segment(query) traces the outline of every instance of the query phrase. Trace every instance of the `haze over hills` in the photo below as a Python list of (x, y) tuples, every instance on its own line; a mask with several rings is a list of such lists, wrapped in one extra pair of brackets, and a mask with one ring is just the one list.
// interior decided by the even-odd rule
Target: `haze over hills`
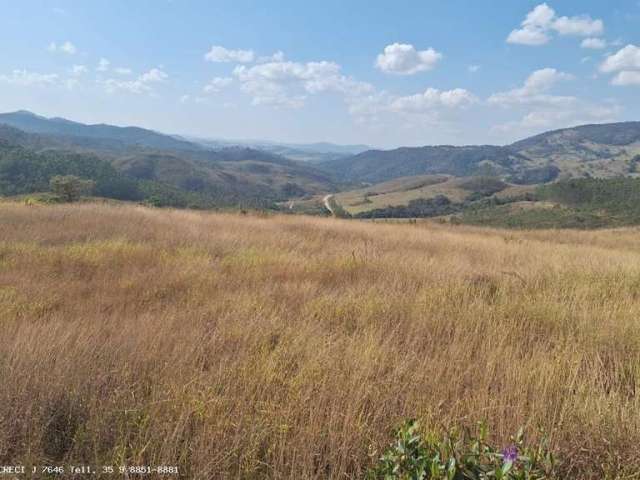
[(85, 139), (85, 144), (90, 139), (104, 142), (104, 146), (108, 146), (112, 148), (128, 146), (180, 150), (201, 150), (202, 147), (194, 143), (181, 140), (171, 136), (158, 133), (151, 130), (135, 127), (119, 127), (105, 124), (87, 125), (61, 118), (47, 118), (25, 110), (0, 114), (0, 123), (12, 126), (26, 132), (64, 137)]
[(237, 140), (215, 139), (205, 139), (197, 137), (184, 136), (184, 138), (209, 148), (218, 149), (225, 148), (231, 146), (244, 146), (261, 150), (284, 156), (291, 159), (295, 160), (311, 162), (320, 162), (334, 160), (342, 158), (370, 150), (370, 147), (366, 145), (340, 145), (327, 142), (318, 142), (307, 144), (283, 143), (271, 141), (257, 140)]

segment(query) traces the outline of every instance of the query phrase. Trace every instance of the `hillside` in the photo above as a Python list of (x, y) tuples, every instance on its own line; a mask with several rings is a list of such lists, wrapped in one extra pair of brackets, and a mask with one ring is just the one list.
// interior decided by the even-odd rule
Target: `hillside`
[(0, 124), (8, 125), (26, 132), (61, 137), (72, 144), (88, 146), (92, 144), (112, 148), (135, 147), (143, 147), (157, 149), (180, 150), (202, 150), (200, 146), (194, 143), (185, 141), (174, 137), (138, 127), (119, 127), (105, 124), (87, 125), (61, 118), (46, 118), (27, 111), (16, 111), (18, 112), (4, 113), (0, 114)]
[[(0, 183), (5, 185), (0, 194), (12, 194), (7, 192), (31, 193), (47, 187), (48, 180), (52, 175), (87, 174), (88, 170), (71, 167), (65, 159), (73, 159), (72, 163), (83, 157), (85, 163), (100, 165), (107, 163), (129, 181), (130, 191), (111, 198), (142, 199), (153, 198), (153, 203), (159, 205), (206, 208), (221, 206), (248, 206), (273, 208), (277, 202), (291, 198), (318, 194), (335, 189), (334, 181), (330, 175), (307, 164), (293, 161), (271, 153), (244, 147), (226, 148), (214, 151), (198, 147), (191, 149), (156, 149), (150, 145), (183, 146), (169, 137), (161, 141), (156, 138), (163, 135), (148, 132), (155, 139), (145, 144), (126, 144), (109, 136), (101, 137), (103, 130), (93, 132), (94, 137), (63, 135), (51, 132), (60, 121), (43, 119), (32, 114), (21, 113), (13, 118), (33, 120), (30, 128), (47, 133), (28, 132), (0, 123)], [(65, 128), (71, 124), (81, 132), (86, 132), (86, 126), (64, 121)], [(20, 158), (40, 158), (37, 163), (27, 162), (20, 166)], [(14, 173), (16, 169), (25, 172), (19, 176)], [(21, 147), (19, 156), (13, 147)], [(121, 132), (114, 127), (105, 130)], [(55, 163), (48, 160), (55, 157)]]
[(296, 216), (254, 216), (88, 204), (39, 207), (0, 202), (0, 317), (4, 333), (0, 349), (0, 426), (0, 443), (15, 464), (177, 465), (183, 478), (286, 478), (359, 479), (392, 438), (392, 432), (405, 418), (418, 418), (427, 431), (474, 426), (485, 419), (498, 446), (510, 444), (509, 435), (522, 425), (530, 438), (539, 438), (539, 426), (546, 432), (560, 468), (558, 479), (633, 478), (640, 471), (638, 397), (640, 243), (638, 229), (589, 232), (509, 232), (438, 225), (385, 225)]
[(502, 147), (492, 146), (434, 146), (410, 148), (406, 147), (387, 151), (371, 150), (348, 158), (322, 163), (324, 168), (351, 181), (376, 183), (400, 177), (430, 174), (445, 174), (457, 176), (486, 175), (496, 175), (514, 183), (531, 184), (548, 182), (557, 178), (582, 177), (588, 176), (609, 177), (620, 175), (635, 174), (640, 152), (640, 121), (609, 124), (589, 125), (549, 132)]
[[(359, 189), (339, 193), (333, 196), (338, 204), (353, 216), (380, 217), (389, 217), (399, 213), (397, 210), (385, 211), (390, 208), (405, 207), (412, 202), (444, 197), (449, 203), (456, 204), (495, 196), (501, 198), (520, 197), (534, 190), (532, 186), (508, 184), (493, 177), (457, 177), (445, 175), (418, 175), (409, 177), (403, 177)], [(402, 217), (420, 216), (407, 213)]]
[(507, 228), (575, 228), (586, 229), (640, 225), (640, 178), (617, 177), (603, 179), (583, 178), (563, 180), (545, 185), (538, 186), (529, 193), (526, 198), (511, 198), (503, 197), (488, 198), (462, 208), (455, 221), (470, 224)]

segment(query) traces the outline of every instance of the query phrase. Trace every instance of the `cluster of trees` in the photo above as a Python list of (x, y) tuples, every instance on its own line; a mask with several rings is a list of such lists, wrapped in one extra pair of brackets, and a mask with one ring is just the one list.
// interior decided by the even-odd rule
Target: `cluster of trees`
[[(518, 198), (503, 200), (492, 197), (476, 204), (462, 211), (460, 218), (463, 223), (522, 228), (599, 228), (640, 224), (640, 178), (618, 177), (616, 178), (585, 178), (564, 180), (538, 187), (535, 193)], [(507, 203), (521, 200), (554, 202), (556, 206), (550, 208), (512, 209)]]
[(627, 216), (640, 217), (640, 178), (619, 177), (610, 179), (596, 178), (590, 178), (572, 179), (538, 187), (537, 195), (542, 199), (553, 201), (572, 207), (593, 210), (604, 210), (612, 214), (622, 214)]
[(118, 172), (110, 163), (94, 156), (56, 151), (48, 151), (40, 153), (19, 147), (5, 147), (0, 148), (0, 195), (9, 196), (49, 191), (51, 179), (57, 176), (73, 176), (94, 182), (93, 193), (99, 196), (124, 200), (141, 200), (142, 196), (135, 181), (126, 177)]
[(510, 176), (509, 179), (512, 183), (521, 184), (538, 184), (550, 182), (556, 179), (560, 173), (560, 169), (553, 165), (549, 165), (541, 167), (528, 169)]
[(270, 205), (270, 200), (263, 198), (259, 195), (242, 197), (241, 193), (233, 195), (211, 189), (194, 188), (190, 190), (180, 188), (163, 182), (139, 179), (120, 172), (108, 161), (95, 155), (55, 150), (37, 151), (5, 143), (0, 145), (0, 196), (13, 196), (45, 192), (53, 193), (55, 199), (62, 201), (74, 201), (83, 195), (92, 195), (120, 200), (144, 202), (156, 206), (167, 206), (179, 208), (214, 208), (232, 203), (248, 208), (258, 208)]

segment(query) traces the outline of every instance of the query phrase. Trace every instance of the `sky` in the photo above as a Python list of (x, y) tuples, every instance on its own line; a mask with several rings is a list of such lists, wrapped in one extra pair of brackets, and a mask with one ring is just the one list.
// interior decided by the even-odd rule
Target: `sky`
[(0, 0), (0, 111), (29, 110), (39, 114), (84, 122), (142, 126), (164, 132), (218, 139), (254, 139), (296, 143), (327, 141), (344, 144), (365, 144), (381, 148), (439, 144), (505, 144), (544, 131), (587, 123), (640, 120), (640, 0), (551, 0), (547, 2), (517, 0), (326, 0), (320, 1), (278, 0), (56, 0)]

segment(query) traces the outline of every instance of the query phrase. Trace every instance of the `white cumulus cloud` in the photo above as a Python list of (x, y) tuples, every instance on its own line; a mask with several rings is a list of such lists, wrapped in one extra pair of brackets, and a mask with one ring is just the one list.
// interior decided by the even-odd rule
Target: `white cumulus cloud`
[(617, 74), (611, 81), (612, 84), (618, 86), (640, 86), (640, 71), (622, 71)]
[(443, 55), (432, 48), (420, 51), (410, 44), (394, 43), (385, 47), (383, 53), (378, 55), (375, 64), (377, 68), (384, 72), (405, 75), (409, 75), (433, 69), (440, 60), (442, 59)]
[(640, 70), (640, 47), (630, 44), (629, 44), (614, 54), (608, 56), (600, 67), (600, 71), (607, 73), (623, 70), (638, 69)]
[(605, 61), (599, 67), (600, 71), (604, 73), (617, 73), (611, 81), (611, 84), (618, 86), (625, 86), (640, 85), (640, 47), (630, 44), (621, 49), (617, 52), (606, 57)]
[(159, 83), (163, 82), (169, 77), (162, 69), (154, 68), (137, 77), (135, 80), (125, 80), (110, 78), (101, 82), (108, 93), (114, 93), (118, 91), (123, 91), (135, 94), (149, 93), (153, 93), (153, 85)]
[(557, 19), (553, 22), (553, 29), (561, 35), (587, 36), (600, 35), (604, 32), (604, 24), (602, 20), (598, 19), (593, 19), (587, 15), (580, 15), (582, 16), (568, 17), (564, 16)]
[(212, 46), (209, 51), (205, 55), (205, 60), (210, 62), (221, 63), (227, 63), (231, 62), (242, 63), (250, 63), (254, 61), (255, 57), (255, 53), (251, 50), (234, 50), (225, 48), (221, 46)]
[(290, 61), (278, 61), (255, 65), (251, 67), (239, 66), (234, 69), (234, 74), (241, 84), (241, 89), (252, 96), (254, 105), (268, 105), (297, 108), (303, 106), (308, 95), (330, 92), (339, 93), (349, 96), (359, 95), (370, 91), (374, 88), (366, 83), (358, 81), (341, 73), (341, 67), (334, 62), (324, 61), (303, 63)]
[(449, 108), (457, 108), (467, 106), (477, 101), (476, 97), (468, 91), (460, 88), (443, 91), (433, 88), (428, 88), (425, 92), (418, 94), (398, 97), (392, 101), (390, 107), (393, 112), (416, 113), (423, 113), (440, 107)]
[(527, 14), (525, 20), (521, 23), (520, 27), (511, 31), (507, 38), (508, 43), (532, 46), (537, 46), (547, 44), (551, 39), (553, 34), (592, 37), (601, 35), (604, 31), (604, 24), (602, 20), (598, 19), (594, 19), (585, 14), (571, 17), (565, 16), (558, 17), (554, 9), (544, 3), (537, 6)]
[(495, 93), (489, 97), (488, 103), (505, 106), (517, 104), (529, 104), (533, 103), (544, 104), (552, 104), (556, 105), (570, 103), (576, 99), (573, 97), (550, 95), (546, 93), (555, 85), (559, 82), (574, 79), (572, 75), (562, 72), (560, 72), (553, 68), (545, 68), (532, 72), (521, 87), (503, 92)]
[(617, 104), (608, 102), (598, 103), (572, 96), (553, 95), (552, 90), (559, 83), (573, 79), (572, 75), (558, 71), (553, 68), (546, 68), (532, 72), (521, 87), (491, 95), (487, 101), (488, 106), (494, 105), (520, 112), (522, 116), (519, 120), (511, 121), (495, 126), (492, 130), (504, 133), (517, 134), (522, 136), (546, 129), (563, 127), (587, 123), (612, 121), (616, 119), (621, 109)]

